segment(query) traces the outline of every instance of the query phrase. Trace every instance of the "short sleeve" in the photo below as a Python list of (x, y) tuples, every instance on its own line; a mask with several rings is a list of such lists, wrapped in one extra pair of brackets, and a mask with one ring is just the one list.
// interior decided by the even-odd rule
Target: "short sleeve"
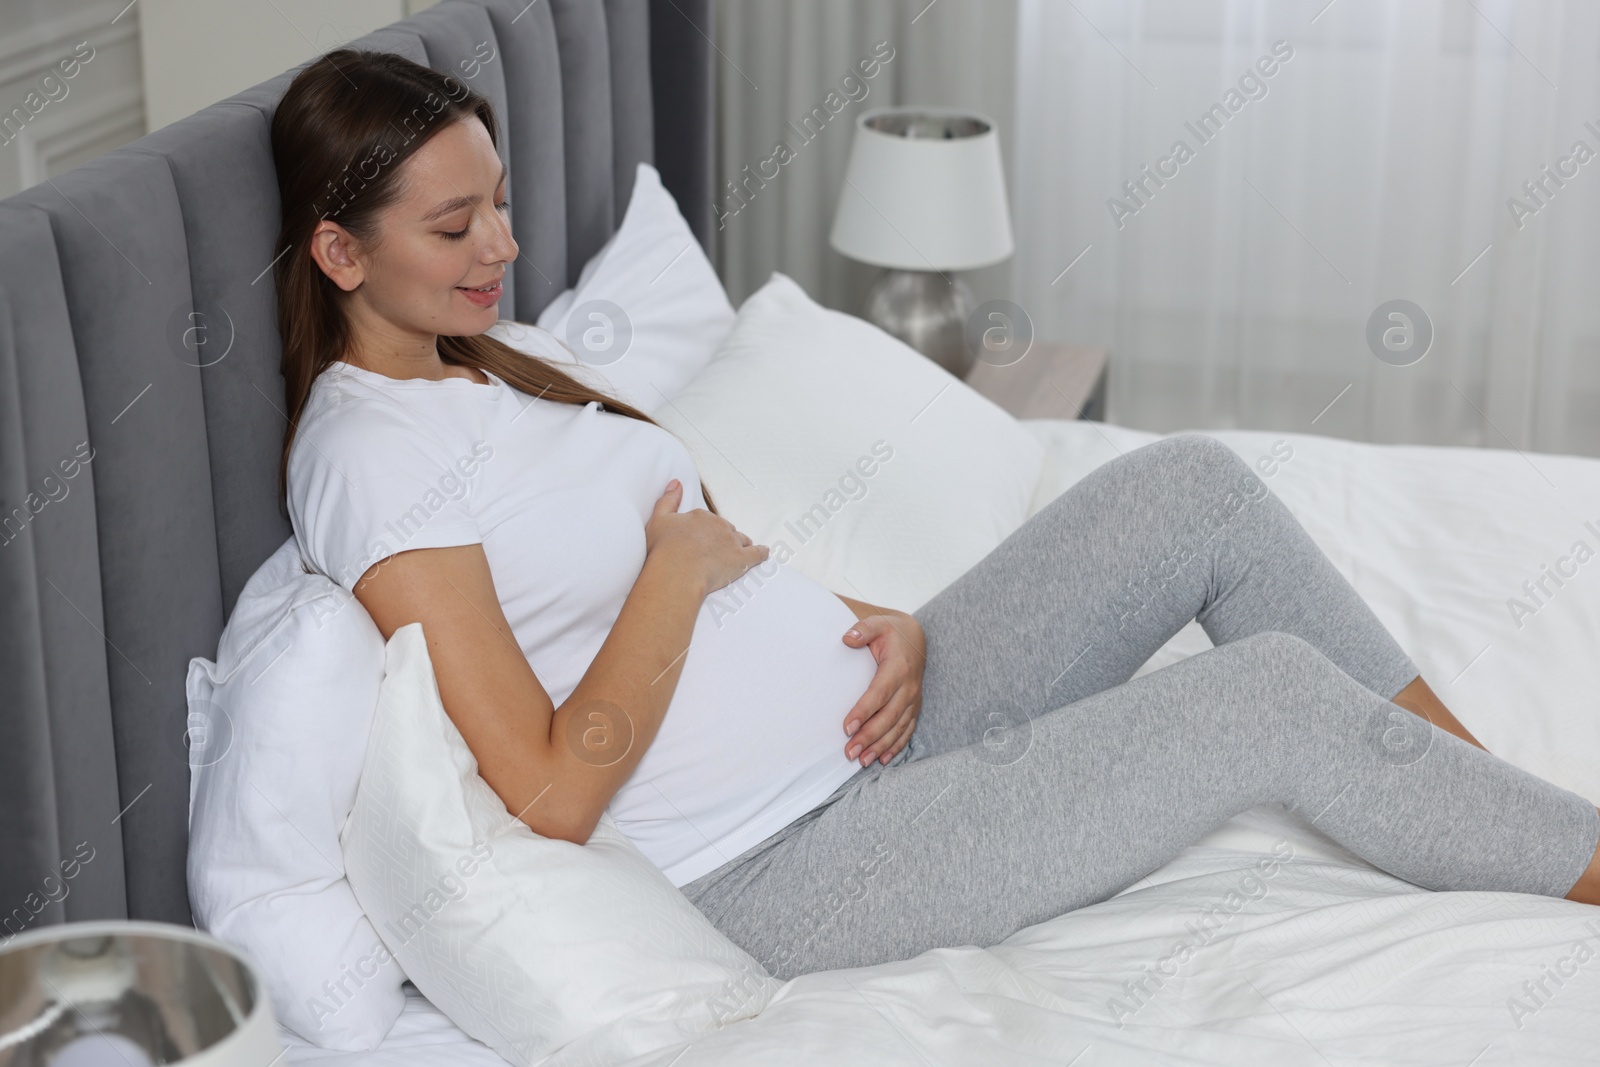
[(493, 450), (484, 442), (460, 448), (457, 456), (421, 424), (380, 406), (356, 403), (321, 412), (323, 417), (303, 426), (292, 443), (288, 474), (288, 500), (291, 522), (306, 564), (350, 591), (365, 572), (381, 560), (402, 551), (480, 543), (482, 538), (472, 505), (474, 483)]

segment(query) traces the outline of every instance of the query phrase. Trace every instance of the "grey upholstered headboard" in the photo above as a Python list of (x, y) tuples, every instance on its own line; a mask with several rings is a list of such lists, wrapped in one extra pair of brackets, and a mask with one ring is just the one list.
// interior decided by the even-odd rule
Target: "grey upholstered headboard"
[[(191, 656), (214, 656), (222, 626), (249, 574), (291, 533), (274, 491), (285, 418), (271, 274), (279, 211), (267, 129), (292, 71), (0, 203), (0, 934), (61, 921), (127, 917), (189, 923), (185, 870), (188, 781), (184, 677)], [(352, 45), (396, 52), (463, 78), (494, 102), (510, 171), (514, 234), (522, 249), (501, 307), (502, 316), (530, 321), (610, 235), (627, 202), (637, 161), (654, 161), (703, 243), (709, 243), (712, 196), (710, 0), (448, 0)]]

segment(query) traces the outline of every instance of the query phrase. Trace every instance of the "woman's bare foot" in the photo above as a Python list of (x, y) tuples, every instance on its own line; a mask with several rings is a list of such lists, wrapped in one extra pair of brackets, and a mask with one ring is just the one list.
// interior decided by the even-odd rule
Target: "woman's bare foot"
[(1597, 844), (1596, 852), (1583, 875), (1566, 895), (1566, 899), (1600, 906), (1600, 844)]
[(1391, 702), (1422, 717), (1438, 727), (1482, 749), (1487, 750), (1452, 714), (1419, 675), (1393, 698)]

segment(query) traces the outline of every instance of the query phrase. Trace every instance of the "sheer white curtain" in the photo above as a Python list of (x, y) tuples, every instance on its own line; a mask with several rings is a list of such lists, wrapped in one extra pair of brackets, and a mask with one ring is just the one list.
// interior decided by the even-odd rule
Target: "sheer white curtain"
[[(1016, 295), (1043, 337), (1101, 342), (1112, 348), (1111, 418), (1154, 430), (1243, 427), (1309, 431), (1372, 441), (1482, 445), (1600, 456), (1600, 5), (1588, 0), (1215, 0), (1019, 0), (1013, 181)], [(1367, 322), (1379, 305), (1397, 297), (1419, 305), (1433, 325), (1432, 347), (1419, 362), (1381, 361), (1368, 346)]]

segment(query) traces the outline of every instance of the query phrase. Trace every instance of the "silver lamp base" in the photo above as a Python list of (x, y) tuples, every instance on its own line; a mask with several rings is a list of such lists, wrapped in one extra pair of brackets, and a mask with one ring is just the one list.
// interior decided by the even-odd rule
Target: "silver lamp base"
[(965, 341), (966, 322), (976, 308), (971, 289), (960, 278), (935, 272), (889, 269), (877, 280), (867, 293), (864, 309), (866, 319), (928, 357), (958, 378), (964, 378), (975, 360)]

